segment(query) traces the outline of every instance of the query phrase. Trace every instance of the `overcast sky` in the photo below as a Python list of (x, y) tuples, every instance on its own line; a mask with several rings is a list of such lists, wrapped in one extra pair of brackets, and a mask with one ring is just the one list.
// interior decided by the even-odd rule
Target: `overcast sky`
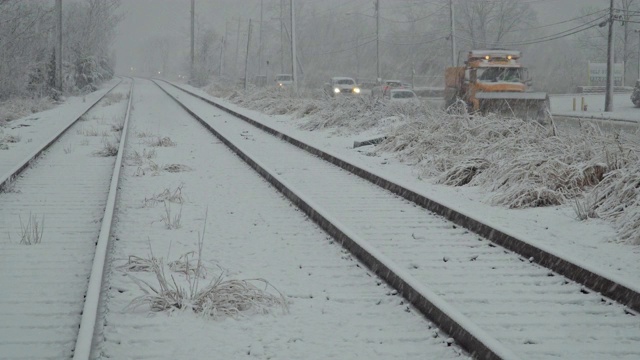
[[(123, 0), (122, 9), (125, 16), (119, 27), (118, 35), (114, 46), (118, 59), (118, 71), (126, 69), (136, 61), (134, 55), (144, 43), (156, 35), (169, 34), (185, 38), (185, 48), (189, 45), (190, 0)], [(252, 18), (256, 21), (260, 16), (260, 6), (261, 0), (195, 0), (199, 23), (213, 24), (219, 33), (223, 33), (226, 21), (241, 17), (245, 19)], [(538, 20), (542, 25), (576, 17), (584, 6), (595, 6), (599, 8), (607, 8), (609, 0), (519, 0), (530, 4), (538, 13)], [(369, 8), (373, 9), (372, 0), (297, 0), (298, 2), (307, 1), (313, 1), (317, 4), (326, 4), (328, 8)], [(408, 0), (380, 0), (383, 11), (386, 6), (394, 5)], [(277, 6), (280, 0), (263, 0), (265, 6)]]

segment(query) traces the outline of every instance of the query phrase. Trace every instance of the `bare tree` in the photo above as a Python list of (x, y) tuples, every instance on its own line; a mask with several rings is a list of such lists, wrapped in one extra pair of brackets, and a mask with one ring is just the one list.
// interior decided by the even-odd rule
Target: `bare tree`
[(532, 27), (537, 23), (537, 17), (535, 12), (528, 3), (509, 0), (467, 0), (455, 2), (456, 20), (456, 26), (457, 32), (461, 38), (461, 43), (466, 43), (473, 49), (504, 47), (508, 43), (521, 39), (523, 35), (517, 31)]

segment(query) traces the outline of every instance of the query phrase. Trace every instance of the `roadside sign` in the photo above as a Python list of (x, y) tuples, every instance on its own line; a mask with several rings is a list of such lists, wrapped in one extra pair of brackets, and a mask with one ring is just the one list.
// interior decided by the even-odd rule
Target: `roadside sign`
[[(588, 86), (606, 86), (607, 63), (596, 63), (588, 62), (588, 72), (589, 76), (588, 81)], [(613, 69), (614, 86), (623, 86), (624, 72), (624, 63), (615, 63)]]

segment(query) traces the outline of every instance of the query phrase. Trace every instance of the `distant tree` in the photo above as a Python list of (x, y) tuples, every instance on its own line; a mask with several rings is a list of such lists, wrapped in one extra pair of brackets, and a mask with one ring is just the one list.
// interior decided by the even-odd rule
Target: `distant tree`
[(86, 2), (76, 3), (71, 3), (65, 7), (64, 32), (65, 48), (63, 60), (73, 64), (75, 83), (76, 88), (91, 90), (101, 81), (109, 79), (113, 74), (112, 68), (109, 64), (110, 48), (115, 35), (115, 28), (122, 18), (121, 14), (117, 11), (121, 3), (121, 0), (87, 0)]
[(43, 80), (41, 63), (43, 55), (47, 48), (47, 42), (53, 28), (52, 23), (51, 8), (41, 2), (21, 1), (0, 1), (0, 100), (13, 96), (25, 96), (30, 90), (39, 89)]
[(523, 38), (523, 33), (518, 31), (536, 26), (537, 20), (537, 14), (528, 3), (510, 0), (463, 0), (454, 2), (456, 15), (456, 32), (462, 39), (461, 43), (466, 43), (473, 49), (509, 47), (509, 42), (517, 42)]

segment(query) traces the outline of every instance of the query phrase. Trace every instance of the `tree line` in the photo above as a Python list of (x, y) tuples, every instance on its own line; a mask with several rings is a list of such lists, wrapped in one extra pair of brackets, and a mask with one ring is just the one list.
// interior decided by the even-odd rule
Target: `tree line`
[(121, 0), (88, 0), (80, 2), (63, 2), (63, 59), (56, 59), (56, 48), (58, 41), (56, 26), (57, 14), (54, 2), (30, 1), (0, 0), (0, 101), (13, 97), (37, 97), (50, 96), (56, 98), (61, 94), (55, 86), (56, 69), (58, 61), (62, 61), (62, 91), (70, 93), (94, 90), (102, 82), (112, 78), (114, 71), (115, 57), (110, 49), (115, 33), (115, 28), (122, 17), (117, 11)]

